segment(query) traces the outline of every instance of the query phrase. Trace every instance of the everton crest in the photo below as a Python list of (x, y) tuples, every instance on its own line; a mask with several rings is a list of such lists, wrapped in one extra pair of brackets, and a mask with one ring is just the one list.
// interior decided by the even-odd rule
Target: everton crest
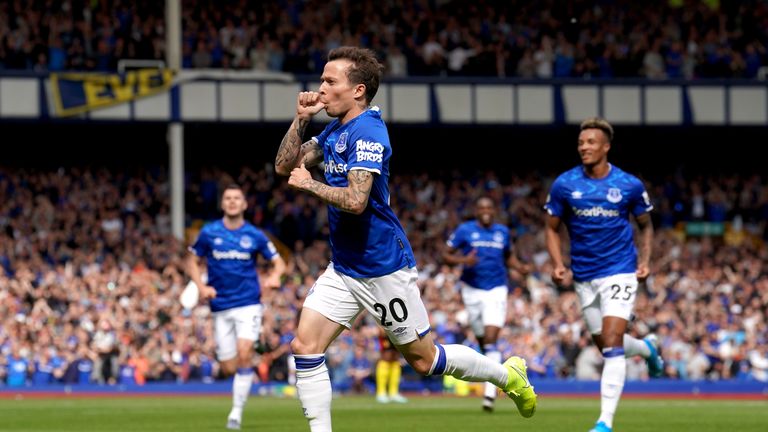
[(348, 133), (344, 132), (339, 136), (338, 140), (335, 145), (335, 150), (337, 153), (341, 153), (345, 151), (347, 147), (347, 141)]
[(502, 232), (496, 231), (493, 235), (493, 241), (498, 243), (502, 243), (504, 240), (504, 236)]
[(617, 188), (610, 188), (606, 197), (608, 201), (615, 204), (619, 202), (623, 199), (622, 198), (621, 190)]
[(243, 236), (242, 236), (239, 243), (241, 248), (247, 249), (253, 246), (253, 242), (251, 238), (249, 236), (245, 235)]

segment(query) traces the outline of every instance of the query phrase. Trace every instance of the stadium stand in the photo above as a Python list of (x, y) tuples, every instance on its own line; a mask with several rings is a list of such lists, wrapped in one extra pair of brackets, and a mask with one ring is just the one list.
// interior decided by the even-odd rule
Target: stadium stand
[[(185, 284), (181, 269), (182, 245), (168, 234), (167, 179), (161, 170), (118, 171), (95, 168), (48, 170), (0, 169), (0, 261), (2, 265), (0, 315), (1, 373), (6, 385), (87, 382), (116, 383), (213, 380), (217, 374), (207, 307), (184, 312), (177, 299)], [(733, 175), (686, 182), (675, 176), (650, 185), (658, 213), (653, 276), (638, 303), (632, 331), (641, 335), (654, 330), (661, 338), (668, 376), (677, 379), (715, 379), (766, 380), (768, 280), (764, 270), (768, 190), (762, 177)], [(476, 196), (490, 193), (501, 205), (500, 220), (511, 228), (520, 256), (538, 269), (526, 278), (516, 275), (510, 295), (509, 324), (500, 338), (504, 353), (524, 353), (535, 375), (556, 378), (594, 379), (602, 361), (585, 332), (574, 293), (554, 286), (548, 276), (549, 263), (543, 248), (541, 205), (550, 177), (531, 174), (503, 179), (491, 170), (445, 180), (427, 172), (393, 178), (393, 205), (403, 221), (419, 261), (423, 296), (441, 341), (476, 344), (463, 321), (456, 284), (458, 273), (436, 259), (447, 234), (467, 215)], [(286, 244), (293, 258), (289, 276), (280, 290), (266, 297), (264, 353), (255, 364), (264, 380), (288, 380), (288, 363), (265, 354), (282, 348), (289, 340), (301, 301), (328, 259), (325, 218), (318, 203), (294, 193), (266, 171), (243, 168), (236, 179), (244, 185), (253, 210), (247, 216)], [(374, 361), (377, 332), (373, 321), (364, 320), (331, 350), (329, 364), (340, 381), (344, 379), (355, 346), (366, 346)], [(199, 197), (190, 218), (214, 218), (220, 189), (233, 179), (227, 172), (212, 167), (191, 180), (190, 195)], [(629, 379), (646, 380), (645, 363), (630, 362)], [(700, 236), (695, 227), (722, 227), (722, 235)], [(14, 368), (23, 362), (25, 367), (20, 381)]]
[[(464, 1), (412, 2), (337, 1), (257, 2), (183, 0), (183, 67), (268, 70), (305, 74), (320, 73), (328, 50), (341, 45), (367, 46), (379, 54), (390, 76), (423, 75), (543, 78), (644, 77), (651, 79), (702, 78), (756, 78), (761, 67), (768, 65), (767, 5), (762, 2), (671, 1), (642, 4), (625, 0), (606, 2), (574, 1), (564, 8), (556, 6), (553, 0), (468, 2)], [(165, 53), (165, 27), (162, 3), (146, 1), (130, 2), (115, 0), (95, 2), (77, 1), (59, 2), (6, 2), (0, 5), (0, 69), (23, 69), (43, 72), (67, 70), (116, 71), (119, 59), (163, 60)]]

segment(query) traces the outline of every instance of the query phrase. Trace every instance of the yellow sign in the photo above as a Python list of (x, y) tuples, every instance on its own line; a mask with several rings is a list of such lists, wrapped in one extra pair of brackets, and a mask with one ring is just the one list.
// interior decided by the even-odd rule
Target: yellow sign
[(119, 74), (77, 73), (51, 73), (50, 78), (56, 116), (71, 116), (92, 110), (111, 106), (167, 91), (173, 84), (174, 71), (167, 69), (142, 69)]

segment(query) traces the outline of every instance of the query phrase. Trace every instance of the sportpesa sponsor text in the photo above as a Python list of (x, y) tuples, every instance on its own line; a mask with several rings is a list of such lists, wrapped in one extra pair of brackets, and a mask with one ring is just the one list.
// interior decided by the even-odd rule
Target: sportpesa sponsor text
[(595, 207), (580, 209), (581, 208), (572, 207), (572, 210), (575, 216), (580, 217), (619, 217), (621, 213), (617, 210), (613, 209), (607, 209), (601, 206), (593, 206)]
[(344, 164), (336, 163), (332, 160), (330, 160), (325, 166), (325, 173), (330, 173), (343, 174), (347, 172), (347, 170), (348, 164)]
[(251, 260), (251, 253), (234, 250), (222, 251), (217, 250), (213, 250), (212, 253), (214, 259), (219, 260), (227, 259), (236, 260)]
[(490, 241), (476, 240), (478, 241), (472, 241), (470, 244), (472, 248), (476, 248), (483, 247), (489, 248), (502, 249), (504, 248), (504, 244), (502, 242)]

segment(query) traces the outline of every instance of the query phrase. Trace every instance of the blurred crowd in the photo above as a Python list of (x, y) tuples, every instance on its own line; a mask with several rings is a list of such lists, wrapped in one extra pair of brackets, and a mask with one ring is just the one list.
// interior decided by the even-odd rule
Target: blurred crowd
[[(71, 383), (143, 384), (148, 381), (214, 381), (218, 376), (210, 312), (206, 304), (185, 311), (178, 299), (187, 282), (182, 265), (184, 245), (170, 235), (168, 179), (165, 170), (72, 168), (49, 171), (0, 168), (0, 384), (13, 386)], [(651, 278), (638, 298), (631, 332), (641, 336), (653, 331), (659, 336), (667, 366), (666, 376), (679, 379), (735, 379), (768, 381), (768, 247), (768, 182), (761, 176), (727, 175), (683, 180), (679, 175), (647, 182), (656, 210), (653, 214), (656, 230)], [(551, 266), (544, 248), (542, 204), (553, 176), (452, 171), (398, 175), (391, 180), (392, 205), (403, 223), (416, 254), (424, 299), (438, 340), (478, 347), (468, 328), (457, 285), (460, 270), (441, 263), (438, 257), (449, 233), (471, 214), (477, 196), (490, 195), (499, 205), (498, 220), (510, 227), (518, 257), (536, 268), (530, 275), (511, 272), (508, 323), (500, 336), (500, 348), (505, 357), (513, 353), (527, 357), (533, 376), (598, 380), (602, 359), (584, 328), (576, 296), (570, 288), (554, 286), (549, 276)], [(253, 363), (260, 381), (287, 381), (291, 379), (290, 342), (302, 300), (328, 262), (326, 207), (316, 199), (293, 191), (266, 166), (242, 169), (234, 176), (217, 169), (203, 169), (187, 178), (188, 237), (191, 242), (202, 221), (218, 217), (219, 193), (231, 182), (242, 184), (249, 201), (248, 219), (269, 232), (290, 264), (282, 288), (264, 293), (266, 309), (263, 331)], [(335, 385), (342, 389), (354, 377), (365, 376), (378, 357), (378, 329), (367, 315), (330, 347), (327, 357)], [(647, 379), (645, 363), (639, 358), (629, 361), (628, 379)], [(722, 227), (712, 235), (698, 235), (687, 228), (697, 223)]]
[[(761, 0), (728, 1), (710, 0), (672, 0), (652, 2), (575, 0), (561, 3), (554, 0), (517, 1), (411, 0), (363, 1), (341, 0), (292, 0), (249, 2), (242, 0), (182, 0), (182, 60), (184, 68), (219, 68), (318, 74), (323, 68), (328, 51), (343, 44), (369, 47), (379, 54), (389, 76), (476, 76), (538, 78), (643, 77), (653, 79), (676, 78), (754, 78), (768, 62), (768, 2)], [(120, 59), (163, 60), (166, 52), (164, 3), (142, 0), (15, 0), (0, 3), (0, 68), (45, 71), (78, 70), (114, 71)]]

